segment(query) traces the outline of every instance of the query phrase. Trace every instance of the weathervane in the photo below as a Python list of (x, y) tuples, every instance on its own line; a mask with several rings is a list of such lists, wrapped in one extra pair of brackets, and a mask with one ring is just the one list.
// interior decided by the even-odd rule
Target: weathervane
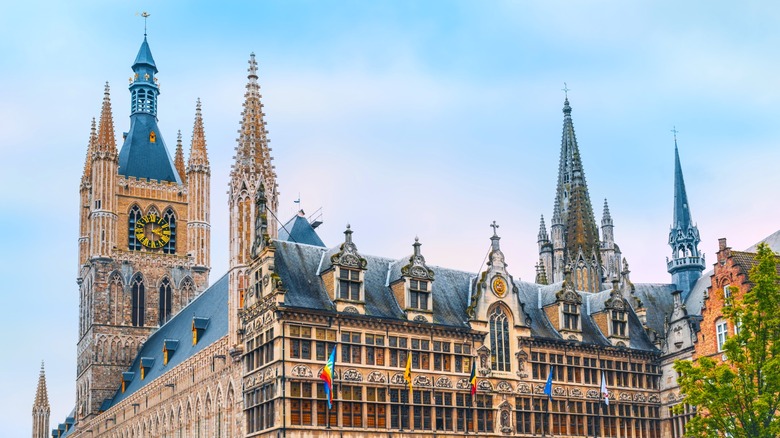
[[(144, 18), (144, 35), (146, 38), (147, 34), (147, 19), (150, 15), (148, 12), (144, 11), (139, 15)], [(140, 14), (136, 13), (137, 16)]]
[(565, 92), (565, 98), (568, 99), (568, 91), (570, 91), (570, 88), (569, 90), (565, 81), (564, 83), (564, 88), (562, 89), (561, 90)]

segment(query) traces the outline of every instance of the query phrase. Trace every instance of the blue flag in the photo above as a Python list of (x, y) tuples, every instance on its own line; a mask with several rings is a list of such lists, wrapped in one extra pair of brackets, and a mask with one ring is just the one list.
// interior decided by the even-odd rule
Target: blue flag
[(552, 382), (553, 376), (554, 366), (551, 366), (550, 369), (549, 375), (547, 379), (546, 384), (544, 388), (544, 392), (548, 397), (551, 402), (552, 400)]

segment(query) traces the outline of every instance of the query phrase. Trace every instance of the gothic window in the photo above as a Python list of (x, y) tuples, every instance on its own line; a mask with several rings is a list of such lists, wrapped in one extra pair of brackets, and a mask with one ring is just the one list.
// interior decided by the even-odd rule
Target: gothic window
[(172, 254), (176, 253), (176, 219), (174, 211), (170, 208), (167, 208), (163, 216), (164, 220), (169, 224), (170, 234), (170, 238), (168, 242), (163, 247), (163, 252), (167, 254)]
[(168, 278), (164, 278), (160, 285), (159, 292), (159, 325), (161, 326), (167, 322), (171, 315), (172, 307), (171, 305), (172, 301), (172, 289), (171, 284)]
[(428, 282), (419, 280), (410, 280), (410, 303), (409, 307), (422, 310), (429, 310), (429, 301)]
[(611, 310), (612, 320), (612, 335), (624, 337), (627, 336), (627, 317), (625, 311)]
[(129, 210), (128, 221), (128, 249), (134, 251), (141, 250), (142, 245), (135, 235), (135, 228), (137, 221), (141, 218), (142, 214), (140, 209), (136, 204)]
[(579, 312), (578, 305), (574, 303), (563, 303), (563, 320), (564, 324), (563, 328), (570, 330), (579, 330)]
[(510, 336), (508, 318), (506, 314), (501, 306), (497, 306), (489, 318), (490, 333), (491, 341), (491, 355), (492, 369), (498, 371), (510, 371), (510, 355), (509, 338)]
[(728, 334), (727, 321), (723, 320), (717, 320), (716, 323), (716, 328), (717, 342), (718, 352), (723, 351), (723, 347), (727, 339)]
[(186, 278), (181, 284), (180, 291), (180, 303), (179, 308), (185, 307), (194, 297), (194, 286), (192, 281), (190, 278)]
[(339, 277), (339, 298), (347, 300), (358, 301), (360, 300), (360, 284), (359, 277), (360, 271), (341, 267)]
[(143, 326), (145, 318), (145, 290), (143, 280), (140, 274), (134, 277), (131, 283), (131, 307), (132, 311), (131, 316), (131, 322), (133, 326)]
[(123, 288), (121, 276), (117, 273), (113, 274), (109, 283), (108, 292), (109, 290), (108, 299), (108, 311), (109, 323), (118, 324), (121, 322), (123, 310)]

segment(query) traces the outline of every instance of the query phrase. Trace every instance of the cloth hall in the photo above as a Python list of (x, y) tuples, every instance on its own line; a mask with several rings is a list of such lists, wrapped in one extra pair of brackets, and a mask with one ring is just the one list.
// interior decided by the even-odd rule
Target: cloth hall
[[(699, 249), (699, 232), (691, 217), (676, 140), (668, 147), (674, 182), (668, 237), (667, 284), (632, 283), (627, 258), (618, 245), (619, 238), (606, 199), (598, 221), (588, 189), (568, 96), (563, 104), (563, 124), (557, 180), (550, 179), (553, 213), (539, 224), (535, 281), (515, 279), (503, 254), (499, 225), (475, 224), (470, 233), (483, 233), (491, 248), (483, 271), (465, 272), (427, 263), (424, 241), (410, 240), (407, 254), (369, 255), (360, 251), (361, 234), (377, 232), (361, 224), (346, 225), (340, 242), (323, 242), (304, 213), (278, 221), (279, 180), (272, 159), (263, 107), (256, 56), (250, 55), (236, 151), (229, 178), (229, 270), (224, 273), (211, 273), (211, 170), (200, 101), (195, 106), (191, 139), (186, 157), (181, 133), (170, 151), (158, 127), (157, 110), (161, 101), (157, 66), (145, 35), (132, 67), (128, 94), (121, 93), (120, 101), (131, 108), (130, 125), (120, 140), (115, 136), (111, 90), (106, 83), (100, 114), (89, 132), (83, 175), (78, 185), (80, 220), (77, 272), (80, 303), (74, 404), (70, 416), (49, 422), (49, 401), (42, 367), (33, 410), (33, 437), (361, 437), (372, 434), (400, 437), (456, 436), (679, 437), (690, 410), (670, 410), (681, 401), (672, 361), (692, 357), (712, 276)], [(319, 377), (333, 348), (336, 352), (332, 407), (328, 407), (323, 380)], [(404, 377), (410, 361), (411, 383)], [(471, 388), (471, 373), (476, 375), (475, 392)]]

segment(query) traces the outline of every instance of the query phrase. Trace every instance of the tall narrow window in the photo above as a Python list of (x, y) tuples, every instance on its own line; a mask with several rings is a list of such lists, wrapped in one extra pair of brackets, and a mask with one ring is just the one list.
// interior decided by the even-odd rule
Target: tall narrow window
[(574, 303), (564, 303), (563, 306), (564, 325), (563, 329), (575, 330), (579, 330), (579, 314), (578, 305)]
[(167, 322), (171, 315), (172, 307), (171, 305), (172, 301), (172, 291), (171, 284), (168, 278), (164, 278), (160, 285), (159, 294), (159, 325), (161, 326)]
[(728, 328), (727, 327), (727, 321), (721, 320), (716, 322), (716, 326), (717, 342), (718, 352), (723, 351), (723, 347), (727, 339)]
[(136, 275), (131, 282), (131, 299), (132, 303), (131, 307), (132, 311), (131, 316), (131, 322), (133, 326), (143, 326), (145, 318), (145, 291), (142, 277), (140, 275)]
[(123, 319), (123, 290), (122, 277), (117, 273), (113, 274), (109, 283), (108, 303), (108, 322), (112, 324), (120, 324)]
[(623, 337), (627, 336), (626, 330), (627, 324), (627, 316), (625, 311), (612, 310), (611, 314), (612, 316), (612, 336), (619, 336)]
[(167, 208), (163, 216), (165, 220), (169, 225), (170, 234), (170, 238), (168, 242), (163, 247), (163, 252), (167, 254), (172, 254), (176, 253), (176, 219), (174, 211), (170, 208)]
[(429, 310), (429, 301), (428, 282), (420, 280), (410, 280), (410, 303), (409, 307), (422, 310)]
[(510, 371), (509, 327), (508, 318), (501, 306), (497, 306), (489, 318), (490, 324), (491, 348), (492, 369), (498, 371)]
[(128, 221), (128, 250), (134, 251), (141, 250), (142, 246), (140, 242), (136, 237), (135, 232), (135, 228), (137, 221), (141, 218), (142, 214), (140, 209), (136, 204), (129, 210)]

